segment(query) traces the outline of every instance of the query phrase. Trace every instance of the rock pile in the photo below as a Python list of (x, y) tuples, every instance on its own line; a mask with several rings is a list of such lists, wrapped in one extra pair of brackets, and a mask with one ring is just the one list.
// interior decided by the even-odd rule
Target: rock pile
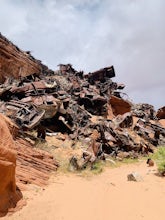
[[(38, 65), (38, 69), (27, 74), (20, 75), (17, 68), (17, 74), (11, 75), (0, 85), (0, 111), (13, 119), (20, 129), (25, 130), (38, 129), (38, 137), (45, 138), (46, 131), (67, 133), (70, 139), (73, 139), (74, 141), (88, 139), (95, 144), (89, 144), (91, 148), (95, 148), (95, 156), (107, 154), (117, 157), (125, 152), (130, 156), (135, 157), (139, 154), (146, 154), (153, 151), (153, 147), (164, 142), (165, 132), (165, 128), (160, 124), (156, 113), (153, 106), (146, 104), (140, 104), (136, 105), (129, 101), (127, 95), (122, 91), (126, 85), (117, 83), (111, 80), (115, 75), (115, 71), (113, 66), (106, 67), (94, 72), (86, 74), (82, 71), (78, 71), (73, 68), (71, 64), (59, 64), (59, 70), (53, 72), (36, 60), (30, 55), (26, 53), (26, 58)], [(3, 51), (10, 46), (15, 47), (5, 39), (6, 47), (3, 47)], [(19, 50), (17, 53), (25, 54)], [(3, 66), (2, 60), (0, 65)], [(95, 138), (93, 134), (97, 134)], [(7, 56), (10, 57), (10, 52)]]
[[(58, 71), (53, 71), (32, 56), (29, 51), (24, 52), (0, 34), (0, 113), (0, 134), (1, 138), (0, 143), (0, 213), (6, 213), (9, 207), (14, 207), (16, 203), (22, 196), (19, 190), (16, 190), (15, 175), (19, 188), (23, 184), (32, 183), (40, 185), (46, 184), (49, 176), (49, 172), (56, 170), (58, 165), (50, 154), (34, 148), (26, 141), (18, 137), (18, 133), (22, 135), (25, 131), (36, 129), (38, 133), (38, 138), (45, 139), (47, 132), (58, 132), (65, 133), (73, 142), (82, 141), (82, 143), (87, 143), (88, 147), (82, 153), (81, 162), (74, 156), (70, 161), (75, 169), (82, 169), (90, 162), (92, 167), (96, 159), (101, 159), (105, 160), (107, 155), (120, 159), (127, 157), (135, 158), (140, 154), (147, 154), (153, 151), (155, 146), (165, 143), (165, 106), (156, 113), (153, 106), (146, 104), (134, 104), (128, 100), (128, 96), (122, 91), (126, 85), (117, 83), (111, 80), (115, 75), (115, 71), (113, 66), (106, 67), (97, 71), (86, 74), (82, 71), (78, 71), (73, 68), (71, 64), (60, 64)], [(17, 168), (16, 165), (16, 156), (17, 158)], [(13, 122), (8, 119), (11, 118)]]

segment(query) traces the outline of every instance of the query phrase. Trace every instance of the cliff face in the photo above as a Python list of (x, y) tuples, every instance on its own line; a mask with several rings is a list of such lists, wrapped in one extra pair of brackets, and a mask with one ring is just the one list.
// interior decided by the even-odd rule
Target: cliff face
[[(0, 175), (0, 217), (5, 215), (11, 208), (15, 208), (18, 201), (22, 199), (22, 194), (20, 190), (25, 188), (24, 184), (30, 183), (42, 186), (46, 184), (49, 178), (50, 171), (55, 171), (59, 165), (57, 163), (50, 154), (44, 151), (32, 148), (30, 144), (24, 140), (16, 138), (15, 135), (17, 135), (18, 130), (16, 125), (8, 118), (2, 114), (0, 114)], [(16, 164), (16, 159), (17, 161), (17, 167)], [(17, 187), (15, 186), (17, 182)], [(23, 201), (19, 201), (23, 203)]]
[(35, 73), (38, 74), (42, 71), (42, 66), (40, 62), (32, 57), (29, 53), (30, 52), (26, 52), (22, 51), (8, 40), (3, 36), (0, 33), (0, 82), (2, 83), (4, 82), (6, 78), (11, 77), (15, 78), (24, 77)]
[(9, 209), (7, 208), (12, 207), (15, 205), (16, 201), (15, 202), (16, 192), (15, 176), (16, 160), (16, 151), (12, 148), (14, 148), (14, 143), (9, 127), (10, 127), (8, 119), (2, 115), (0, 113), (0, 138), (1, 136), (0, 145), (0, 213), (4, 213)]

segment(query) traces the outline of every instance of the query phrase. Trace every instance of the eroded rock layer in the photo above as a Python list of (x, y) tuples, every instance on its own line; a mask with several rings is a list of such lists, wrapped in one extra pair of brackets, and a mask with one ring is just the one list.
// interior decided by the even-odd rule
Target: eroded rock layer
[(0, 33), (0, 81), (1, 83), (5, 81), (8, 77), (13, 78), (19, 78), (28, 76), (34, 74), (39, 74), (43, 71), (50, 71), (47, 66), (43, 65), (40, 60), (35, 59), (30, 53), (30, 51), (26, 51), (26, 52), (21, 50), (6, 38)]
[(46, 185), (49, 178), (50, 171), (54, 171), (57, 169), (58, 165), (50, 154), (41, 150), (33, 149), (31, 145), (28, 142), (21, 139), (18, 139), (14, 136), (17, 135), (17, 126), (10, 121), (11, 120), (0, 113), (0, 138), (1, 136), (0, 143), (0, 216), (5, 215), (9, 209), (14, 208), (19, 200), (23, 198), (20, 189), (25, 188), (22, 184), (32, 183), (41, 186)]
[(12, 127), (12, 123), (9, 123), (9, 120), (4, 116), (0, 114), (0, 165), (0, 215), (2, 215), (6, 213), (8, 209), (15, 206), (17, 202), (18, 196), (17, 198), (16, 185), (15, 178), (16, 158), (16, 152), (14, 148), (15, 143), (10, 132), (10, 130)]
[(54, 159), (52, 155), (47, 152), (34, 148), (26, 141), (21, 139), (17, 139), (16, 142), (15, 149), (17, 152), (17, 160), (16, 177), (17, 183), (21, 189), (21, 187), (25, 188), (21, 185), (31, 183), (35, 184), (39, 186), (43, 186), (47, 184), (49, 177), (50, 172), (55, 171), (57, 170), (58, 164)]

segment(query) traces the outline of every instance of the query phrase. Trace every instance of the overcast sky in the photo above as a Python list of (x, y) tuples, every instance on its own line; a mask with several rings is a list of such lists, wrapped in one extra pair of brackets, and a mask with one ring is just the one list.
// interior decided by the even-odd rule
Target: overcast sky
[(41, 60), (51, 68), (56, 70), (59, 63), (71, 63), (78, 70), (84, 70), (88, 72), (96, 70), (106, 66), (114, 65), (116, 72), (116, 76), (113, 80), (126, 85), (125, 91), (134, 103), (145, 102), (154, 105), (156, 109), (165, 105), (165, 9), (165, 0), (0, 0), (0, 32), (22, 49), (32, 51), (32, 55), (36, 58)]

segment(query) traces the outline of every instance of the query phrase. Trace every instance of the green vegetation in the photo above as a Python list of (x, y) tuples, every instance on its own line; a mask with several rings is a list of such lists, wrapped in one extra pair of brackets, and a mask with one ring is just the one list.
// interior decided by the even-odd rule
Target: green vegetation
[(139, 162), (139, 159), (137, 158), (132, 159), (134, 158), (125, 158), (119, 163), (118, 161), (119, 165), (121, 162), (121, 166), (123, 164), (130, 164), (134, 163)]
[(158, 171), (163, 175), (165, 174), (165, 146), (162, 146), (161, 148), (160, 146), (156, 152), (152, 157), (156, 162), (158, 167)]
[(79, 176), (87, 178), (89, 178), (95, 175), (101, 174), (105, 167), (105, 161), (99, 160), (97, 160), (92, 166), (91, 168), (91, 164), (88, 164), (86, 168), (79, 171), (74, 172)]
[(103, 161), (96, 161), (93, 165), (91, 170), (93, 174), (98, 174), (102, 172), (105, 165), (105, 162)]

